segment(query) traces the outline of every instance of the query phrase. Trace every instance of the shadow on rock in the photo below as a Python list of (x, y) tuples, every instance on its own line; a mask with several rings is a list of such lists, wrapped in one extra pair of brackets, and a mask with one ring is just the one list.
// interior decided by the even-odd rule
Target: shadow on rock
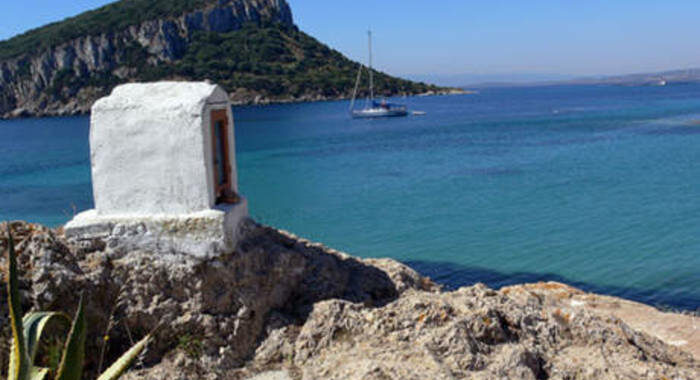
[[(95, 373), (104, 335), (110, 335), (104, 360), (109, 364), (135, 340), (161, 324), (158, 335), (140, 362), (141, 370), (132, 371), (130, 376), (150, 378), (171, 378), (176, 371), (186, 378), (213, 376), (243, 365), (251, 356), (267, 334), (266, 325), (301, 326), (317, 302), (336, 299), (367, 307), (382, 306), (396, 299), (402, 291), (411, 287), (424, 288), (433, 286), (410, 268), (391, 260), (361, 260), (284, 232), (248, 221), (241, 227), (242, 238), (236, 251), (207, 261), (196, 260), (185, 253), (174, 252), (113, 250), (100, 241), (67, 241), (59, 230), (22, 222), (11, 223), (19, 258), (25, 310), (59, 310), (71, 313), (76, 309), (78, 295), (83, 291), (86, 296), (88, 323), (87, 353), (94, 353), (86, 358), (87, 374)], [(3, 308), (2, 321), (7, 319), (7, 303), (4, 294), (0, 298)], [(7, 350), (1, 350), (0, 360), (5, 366)], [(0, 246), (3, 250), (8, 241), (2, 235)], [(5, 328), (2, 337), (9, 337), (9, 330)]]

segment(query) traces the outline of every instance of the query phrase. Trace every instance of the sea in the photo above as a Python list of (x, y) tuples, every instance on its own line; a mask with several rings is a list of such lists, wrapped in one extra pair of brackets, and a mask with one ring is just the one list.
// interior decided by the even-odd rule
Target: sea
[[(409, 265), (450, 289), (480, 282), (496, 288), (517, 283), (554, 280), (568, 283), (588, 291), (623, 297), (666, 308), (696, 311), (700, 306), (700, 84), (659, 86), (571, 86), (484, 88), (473, 94), (390, 99), (426, 114), (398, 118), (354, 120), (348, 116), (348, 101), (240, 107), (234, 107), (236, 143), (240, 191), (249, 200), (251, 216), (256, 220), (360, 257), (391, 257)], [(88, 136), (90, 118), (86, 117), (42, 118), (0, 121), (0, 220), (20, 219), (56, 227), (66, 222), (76, 213), (92, 207)]]

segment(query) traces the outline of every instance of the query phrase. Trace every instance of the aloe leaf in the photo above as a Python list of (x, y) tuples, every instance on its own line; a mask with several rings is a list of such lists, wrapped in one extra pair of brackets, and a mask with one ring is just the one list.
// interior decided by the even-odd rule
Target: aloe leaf
[(66, 323), (66, 325), (70, 324), (70, 318), (65, 313), (59, 312), (33, 312), (24, 316), (23, 321), (23, 325), (25, 342), (30, 364), (33, 365), (35, 360), (38, 349), (42, 336), (44, 328), (52, 321), (55, 320)]
[(44, 380), (48, 374), (49, 372), (49, 368), (37, 367), (32, 367), (30, 373), (29, 379), (32, 380)]
[(74, 318), (68, 338), (65, 344), (63, 354), (55, 380), (80, 380), (82, 376), (83, 364), (84, 366), (86, 331), (86, 325), (84, 312), (83, 297), (81, 296), (77, 312)]
[(146, 347), (150, 340), (151, 340), (152, 334), (148, 334), (142, 339), (131, 347), (128, 351), (123, 354), (104, 372), (99, 376), (97, 380), (114, 380), (120, 377), (130, 366), (133, 362)]
[(7, 285), (9, 312), (11, 321), (12, 337), (13, 337), (10, 356), (8, 380), (26, 380), (29, 373), (29, 362), (23, 337), (21, 328), (22, 314), (18, 281), (16, 255), (14, 249), (14, 244), (9, 224), (7, 224), (8, 240), (8, 278)]

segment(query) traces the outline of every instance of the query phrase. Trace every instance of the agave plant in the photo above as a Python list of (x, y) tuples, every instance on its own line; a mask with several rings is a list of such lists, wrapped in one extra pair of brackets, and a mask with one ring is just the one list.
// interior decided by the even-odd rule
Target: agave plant
[[(44, 380), (48, 375), (51, 369), (34, 365), (35, 360), (44, 329), (54, 320), (72, 324), (64, 345), (59, 366), (56, 371), (55, 380), (78, 380), (82, 378), (85, 353), (86, 327), (83, 300), (81, 295), (77, 311), (72, 321), (64, 312), (32, 312), (23, 317), (21, 308), (18, 284), (16, 256), (10, 228), (8, 223), (8, 272), (7, 281), (9, 312), (13, 339), (11, 348), (8, 380)], [(145, 348), (152, 337), (151, 332), (134, 345), (97, 378), (100, 380), (114, 380), (122, 375)]]

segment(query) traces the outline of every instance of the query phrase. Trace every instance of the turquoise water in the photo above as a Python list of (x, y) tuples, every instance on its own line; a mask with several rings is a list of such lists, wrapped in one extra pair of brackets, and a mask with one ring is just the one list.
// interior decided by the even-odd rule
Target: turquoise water
[[(362, 257), (394, 257), (452, 287), (480, 281), (496, 286), (535, 280), (558, 279), (587, 289), (648, 302), (695, 310), (700, 304), (700, 123), (700, 84), (662, 87), (620, 87), (594, 86), (485, 89), (476, 95), (398, 99), (413, 109), (427, 111), (425, 116), (378, 120), (349, 120), (345, 113), (348, 102), (334, 102), (235, 108), (240, 189), (249, 199), (253, 218)], [(53, 225), (64, 223), (74, 211), (92, 207), (87, 143), (88, 123), (87, 117), (0, 121), (0, 153), (7, 161), (0, 163), (0, 219), (23, 219)]]

